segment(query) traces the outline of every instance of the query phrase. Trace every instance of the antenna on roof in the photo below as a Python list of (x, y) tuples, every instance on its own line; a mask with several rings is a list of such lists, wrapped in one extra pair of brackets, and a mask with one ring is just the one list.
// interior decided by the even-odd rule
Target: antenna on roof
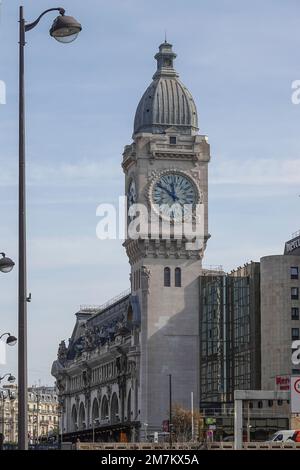
[(165, 41), (163, 42), (167, 43), (167, 32), (165, 29)]

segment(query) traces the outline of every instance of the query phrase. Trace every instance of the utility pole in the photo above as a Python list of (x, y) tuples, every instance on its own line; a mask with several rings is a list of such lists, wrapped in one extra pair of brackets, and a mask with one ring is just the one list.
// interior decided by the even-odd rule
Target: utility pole
[(194, 440), (194, 396), (192, 391), (191, 393), (191, 429), (192, 443)]
[(5, 395), (4, 391), (0, 391), (0, 396), (2, 405), (1, 408), (1, 428), (0, 433), (4, 434), (3, 435), (4, 437), (5, 431), (5, 423), (4, 425), (5, 419)]
[(169, 374), (169, 443), (171, 449), (172, 447), (172, 376), (173, 375)]
[(39, 391), (36, 396), (37, 402), (37, 411), (36, 415), (37, 425), (36, 427), (37, 431), (37, 444), (39, 441), (39, 410), (40, 398)]
[(248, 399), (247, 408), (247, 442), (250, 442), (251, 441), (250, 428), (251, 430), (250, 419), (250, 403)]

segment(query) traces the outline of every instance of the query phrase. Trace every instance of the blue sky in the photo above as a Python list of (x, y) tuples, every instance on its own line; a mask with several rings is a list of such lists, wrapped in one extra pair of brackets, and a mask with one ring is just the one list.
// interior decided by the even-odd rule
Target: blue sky
[[(60, 340), (70, 336), (75, 320), (74, 315), (80, 304), (100, 304), (128, 287), (129, 265), (120, 241), (101, 241), (96, 238), (96, 207), (103, 202), (114, 203), (123, 192), (124, 179), (120, 164), (123, 148), (131, 139), (135, 109), (155, 70), (154, 56), (166, 33), (177, 54), (176, 67), (182, 80), (192, 93), (198, 108), (200, 133), (208, 135), (212, 154), (209, 176), (209, 223), (211, 236), (205, 258), (204, 265), (223, 265), (226, 270), (268, 254), (281, 253), (286, 239), (299, 228), (300, 138), (300, 107), (291, 103), (291, 83), (300, 77), (300, 3), (296, 0), (270, 0), (246, 2), (235, 0), (151, 0), (113, 0), (106, 2), (99, 0), (62, 0), (61, 6), (82, 23), (84, 29), (76, 42), (63, 46), (50, 38), (48, 31), (55, 14), (46, 16), (37, 28), (27, 34), (26, 69), (28, 202), (28, 287), (33, 299), (29, 307), (29, 383), (52, 383), (50, 369)], [(0, 105), (0, 249), (17, 259), (17, 198), (18, 130), (17, 126), (18, 98), (18, 1), (2, 0), (0, 27), (0, 77), (7, 85), (7, 105)], [(0, 277), (0, 331), (17, 332), (17, 269), (9, 275)], [(56, 6), (47, 0), (23, 0), (26, 19), (31, 22), (44, 9)], [(16, 347), (8, 351), (8, 364), (0, 367), (0, 373), (16, 371)]]

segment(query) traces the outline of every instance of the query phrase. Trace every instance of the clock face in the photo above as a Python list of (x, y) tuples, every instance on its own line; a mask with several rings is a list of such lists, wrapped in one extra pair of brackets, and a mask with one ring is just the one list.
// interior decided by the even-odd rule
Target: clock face
[(191, 180), (183, 175), (178, 173), (168, 173), (168, 174), (161, 176), (155, 183), (153, 187), (152, 196), (153, 203), (160, 206), (160, 211), (162, 215), (174, 220), (180, 220), (188, 215), (192, 213), (197, 198), (197, 194), (195, 186)]
[(135, 181), (132, 179), (129, 185), (127, 193), (128, 207), (129, 208), (132, 204), (136, 203), (137, 199), (137, 195), (136, 190)]

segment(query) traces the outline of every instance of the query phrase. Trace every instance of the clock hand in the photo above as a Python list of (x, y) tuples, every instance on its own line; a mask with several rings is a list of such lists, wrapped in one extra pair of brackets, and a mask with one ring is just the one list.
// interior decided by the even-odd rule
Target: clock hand
[(159, 184), (157, 184), (157, 188), (158, 187), (165, 191), (166, 192), (173, 198), (173, 193), (166, 188), (167, 187), (162, 186)]

